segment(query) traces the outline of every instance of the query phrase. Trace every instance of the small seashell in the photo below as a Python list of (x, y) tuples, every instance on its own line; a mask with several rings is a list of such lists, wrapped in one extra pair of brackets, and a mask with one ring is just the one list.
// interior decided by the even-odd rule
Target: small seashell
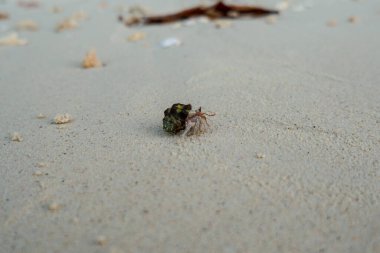
[(0, 38), (0, 46), (11, 46), (16, 45), (18, 46), (25, 45), (27, 44), (27, 40), (23, 39), (20, 39), (17, 33), (12, 33), (7, 36)]
[(102, 65), (101, 61), (98, 58), (95, 50), (90, 50), (86, 55), (82, 63), (83, 68), (92, 68), (101, 67)]
[(71, 115), (67, 113), (63, 114), (57, 114), (54, 118), (54, 123), (57, 124), (63, 124), (71, 122), (73, 119)]
[(329, 27), (336, 27), (337, 25), (337, 21), (335, 20), (331, 20), (327, 21), (326, 25)]
[(46, 118), (46, 115), (45, 115), (41, 113), (40, 112), (37, 116), (38, 119), (42, 119)]
[(141, 40), (145, 38), (145, 33), (140, 32), (136, 32), (128, 36), (127, 40), (131, 42), (133, 42)]
[(22, 31), (36, 31), (38, 30), (38, 26), (36, 22), (32, 20), (22, 20), (18, 22), (16, 26), (17, 30)]
[(230, 21), (226, 20), (218, 20), (214, 21), (214, 23), (215, 27), (219, 29), (229, 28), (233, 25), (232, 24)]
[(182, 43), (178, 38), (173, 37), (165, 39), (160, 42), (160, 46), (163, 48), (167, 48), (176, 46), (180, 46)]
[(16, 132), (13, 132), (11, 135), (11, 140), (13, 141), (22, 142), (23, 140), (23, 138), (20, 133)]
[(107, 244), (107, 238), (105, 236), (101, 235), (96, 238), (96, 243), (101, 246), (103, 246)]
[(50, 205), (49, 203), (48, 210), (52, 212), (56, 212), (60, 210), (62, 206), (59, 204), (55, 202), (52, 202)]

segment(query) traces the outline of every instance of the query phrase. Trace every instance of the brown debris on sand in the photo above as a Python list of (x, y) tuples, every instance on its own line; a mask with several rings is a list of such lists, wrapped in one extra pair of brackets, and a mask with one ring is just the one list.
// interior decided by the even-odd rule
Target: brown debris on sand
[(337, 21), (335, 20), (331, 20), (327, 21), (326, 25), (329, 27), (336, 27), (337, 25)]
[(279, 11), (275, 10), (267, 9), (260, 7), (255, 6), (239, 5), (233, 5), (227, 4), (222, 1), (218, 1), (218, 2), (210, 6), (206, 6), (200, 5), (171, 14), (166, 15), (150, 16), (132, 16), (125, 20), (123, 17), (119, 17), (120, 21), (124, 22), (125, 25), (130, 26), (140, 24), (146, 25), (157, 24), (163, 24), (186, 20), (187, 19), (197, 17), (206, 17), (212, 20), (224, 18), (227, 19), (234, 19), (242, 17), (259, 17), (268, 15), (273, 14), (279, 14)]
[(9, 19), (9, 14), (6, 12), (0, 11), (0, 20), (4, 20)]
[(359, 17), (357, 16), (351, 16), (348, 18), (348, 22), (352, 23), (353, 24), (360, 22), (359, 21)]
[(90, 50), (86, 55), (82, 63), (82, 67), (87, 69), (88, 68), (92, 68), (101, 67), (102, 65), (102, 63), (98, 58), (95, 50), (93, 49), (94, 50)]

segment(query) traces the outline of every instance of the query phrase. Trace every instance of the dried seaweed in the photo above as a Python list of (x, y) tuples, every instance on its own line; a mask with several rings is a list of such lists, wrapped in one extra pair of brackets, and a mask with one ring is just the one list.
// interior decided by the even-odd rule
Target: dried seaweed
[(185, 20), (190, 18), (199, 17), (206, 17), (212, 20), (223, 18), (232, 19), (249, 16), (250, 17), (259, 17), (268, 15), (273, 14), (279, 14), (278, 10), (273, 10), (255, 6), (238, 5), (234, 5), (226, 4), (222, 1), (220, 1), (215, 4), (210, 6), (197, 6), (187, 9), (171, 14), (166, 15), (150, 16), (139, 17), (137, 16), (133, 16), (125, 20), (123, 17), (119, 17), (119, 20), (125, 23), (125, 25), (129, 26), (141, 24), (145, 25), (158, 24), (163, 24), (175, 22)]

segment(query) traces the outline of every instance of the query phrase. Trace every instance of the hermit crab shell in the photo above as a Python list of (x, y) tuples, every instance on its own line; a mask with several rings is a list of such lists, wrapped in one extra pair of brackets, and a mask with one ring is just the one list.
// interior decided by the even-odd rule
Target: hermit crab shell
[(186, 119), (192, 107), (191, 104), (186, 105), (178, 103), (174, 104), (173, 104), (171, 108), (167, 108), (164, 113), (165, 117), (163, 119), (163, 129), (167, 132), (175, 134), (186, 128)]

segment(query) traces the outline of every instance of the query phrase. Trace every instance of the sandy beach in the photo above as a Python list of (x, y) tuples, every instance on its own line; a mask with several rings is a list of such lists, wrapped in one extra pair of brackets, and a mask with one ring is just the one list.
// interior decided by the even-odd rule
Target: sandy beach
[[(127, 27), (117, 19), (119, 15), (127, 15), (131, 6), (138, 4), (152, 13), (168, 13), (211, 1), (155, 0), (134, 1), (42, 0), (38, 2), (0, 0), (0, 11), (9, 15), (0, 20), (0, 41), (16, 31), (18, 45), (3, 43), (0, 47), (0, 253), (101, 252), (117, 253), (186, 252), (244, 253), (249, 252), (380, 253), (380, 23), (380, 2), (375, 0), (349, 0), (229, 1), (238, 4), (253, 4), (282, 10), (279, 16), (231, 20), (220, 25), (203, 18), (174, 24)], [(208, 118), (211, 128), (200, 136), (183, 137), (166, 133), (162, 127), (164, 110), (175, 103), (188, 103), (217, 114)], [(93, 48), (101, 64), (96, 68), (82, 68), (84, 56)], [(58, 31), (56, 26), (69, 18), (74, 19), (75, 27)], [(180, 45), (163, 47), (164, 39), (176, 38)], [(69, 114), (68, 122), (58, 122), (55, 116)]]

